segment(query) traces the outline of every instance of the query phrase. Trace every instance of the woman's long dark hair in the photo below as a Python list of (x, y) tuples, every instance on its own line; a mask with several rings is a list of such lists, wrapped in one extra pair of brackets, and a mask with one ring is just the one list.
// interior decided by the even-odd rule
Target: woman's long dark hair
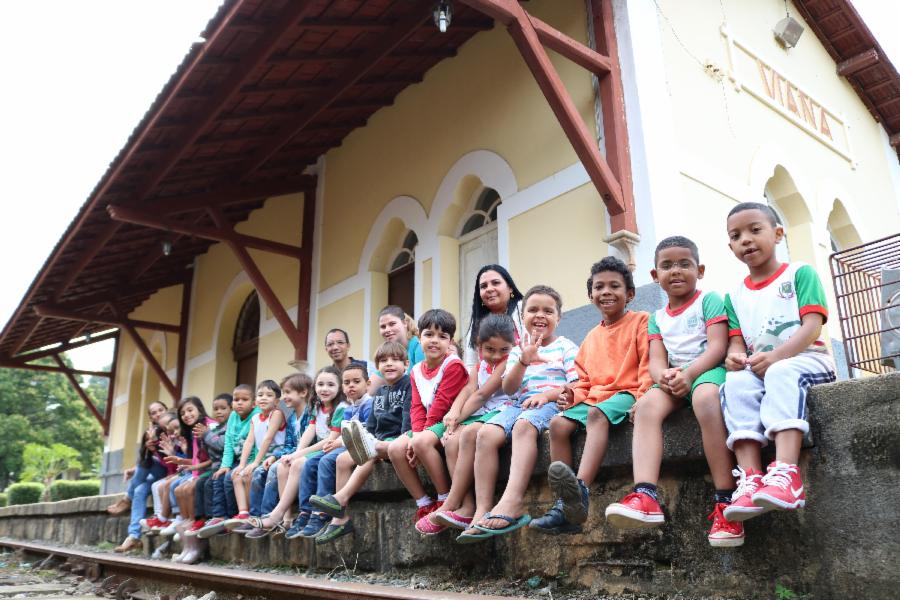
[(193, 426), (188, 426), (183, 422), (181, 412), (182, 407), (187, 404), (193, 404), (198, 410), (199, 416), (195, 424), (200, 423), (204, 423), (208, 417), (206, 410), (201, 400), (195, 396), (190, 396), (181, 400), (178, 404), (178, 418), (180, 426), (180, 431), (181, 437), (185, 439), (185, 443), (186, 447), (184, 451), (187, 457), (192, 458), (193, 456)]
[(495, 271), (503, 278), (511, 290), (511, 294), (507, 306), (506, 314), (512, 316), (519, 302), (523, 299), (523, 295), (517, 287), (508, 271), (502, 266), (495, 264), (489, 264), (482, 267), (478, 272), (475, 278), (475, 285), (469, 331), (469, 346), (474, 349), (477, 347), (477, 336), (481, 319), (491, 313), (483, 304), (480, 297), (479, 282), (481, 275), (488, 271)]

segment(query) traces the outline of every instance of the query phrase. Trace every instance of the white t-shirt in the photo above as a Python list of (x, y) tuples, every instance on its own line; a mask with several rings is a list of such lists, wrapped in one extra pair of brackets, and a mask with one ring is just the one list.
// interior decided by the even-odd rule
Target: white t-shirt
[[(499, 410), (513, 403), (508, 395), (504, 392), (501, 386), (490, 398), (485, 401), (484, 405), (470, 416), (479, 416), (495, 410)], [(479, 390), (485, 384), (493, 372), (493, 367), (486, 361), (482, 359), (479, 364), (477, 375), (477, 383)]]
[[(466, 331), (467, 337), (461, 341), (464, 346), (463, 359), (467, 372), (475, 365), (479, 362), (480, 358), (479, 353), (477, 348), (472, 348), (469, 344), (468, 331)], [(518, 342), (524, 329), (521, 316), (521, 305), (517, 304), (513, 312), (510, 316), (512, 318), (515, 328), (515, 341)]]
[(668, 354), (669, 366), (674, 367), (685, 367), (695, 360), (707, 349), (707, 329), (711, 324), (728, 321), (722, 297), (714, 292), (707, 293), (697, 290), (692, 299), (686, 304), (672, 311), (668, 306), (651, 314), (648, 324), (648, 340), (662, 340)]

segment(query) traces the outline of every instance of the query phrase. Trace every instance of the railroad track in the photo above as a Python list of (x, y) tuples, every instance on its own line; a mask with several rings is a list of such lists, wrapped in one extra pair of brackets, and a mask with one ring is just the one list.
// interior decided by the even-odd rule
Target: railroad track
[(493, 596), (330, 581), (299, 576), (292, 576), (199, 565), (184, 565), (176, 563), (74, 549), (12, 539), (0, 538), (0, 546), (32, 555), (57, 557), (76, 564), (87, 578), (95, 580), (118, 580), (118, 598), (147, 598), (140, 590), (142, 581), (189, 585), (195, 588), (269, 598), (304, 598), (322, 600), (500, 600), (500, 596)]

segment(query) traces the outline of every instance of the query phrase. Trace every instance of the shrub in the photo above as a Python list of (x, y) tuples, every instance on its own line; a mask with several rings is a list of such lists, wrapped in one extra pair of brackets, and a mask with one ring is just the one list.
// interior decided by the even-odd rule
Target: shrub
[(95, 496), (99, 494), (100, 488), (100, 480), (57, 480), (50, 485), (49, 494), (51, 501), (56, 501), (88, 496)]
[(44, 485), (40, 483), (29, 482), (11, 484), (6, 490), (9, 505), (14, 505), (27, 504), (39, 502), (44, 492)]
[(3, 507), (7, 506), (7, 501), (8, 501), (6, 493), (0, 493), (0, 507)]

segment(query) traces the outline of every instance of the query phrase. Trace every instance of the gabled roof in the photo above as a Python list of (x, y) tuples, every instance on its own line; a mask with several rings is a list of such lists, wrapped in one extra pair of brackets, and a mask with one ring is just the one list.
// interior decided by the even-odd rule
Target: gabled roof
[(310, 181), (303, 171), (381, 108), (390, 105), (403, 89), (420, 81), (431, 67), (450, 56), (477, 32), (493, 28), (492, 20), (458, 3), (450, 30), (442, 35), (432, 23), (431, 2), (397, 0), (227, 0), (202, 33), (205, 43), (195, 43), (53, 250), (0, 337), (0, 358), (105, 329), (109, 326), (37, 317), (34, 307), (49, 304), (101, 314), (116, 311), (126, 315), (158, 289), (187, 280), (194, 257), (206, 251), (212, 241), (177, 236), (170, 256), (162, 255), (164, 232), (112, 221), (106, 211), (107, 205), (125, 205), (176, 216), (184, 222), (213, 227), (203, 205), (215, 202), (233, 224), (242, 221), (269, 196), (308, 189)]
[(889, 135), (891, 143), (900, 154), (900, 76), (886, 54), (849, 0), (794, 0), (794, 4), (837, 64), (838, 75), (845, 76), (875, 119), (882, 124)]

